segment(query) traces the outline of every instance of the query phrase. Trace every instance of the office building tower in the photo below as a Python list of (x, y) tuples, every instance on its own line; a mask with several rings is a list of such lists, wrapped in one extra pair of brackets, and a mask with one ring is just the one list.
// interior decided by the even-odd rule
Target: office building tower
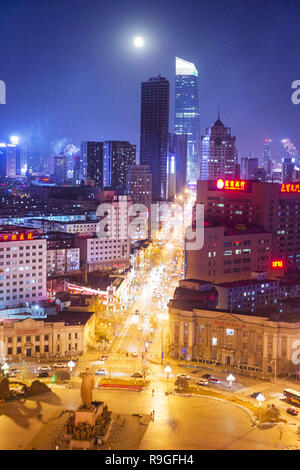
[(176, 186), (176, 193), (181, 193), (184, 189), (186, 184), (187, 178), (187, 146), (188, 142), (187, 139), (187, 135), (182, 134), (182, 135), (171, 133), (169, 134), (168, 149), (168, 154), (175, 157), (175, 164)]
[(80, 150), (79, 173), (78, 172), (78, 163), (76, 163), (76, 179), (83, 180), (93, 180), (96, 186), (102, 187), (103, 169), (103, 142), (87, 141), (81, 142)]
[(255, 180), (258, 179), (258, 158), (246, 157), (245, 158), (241, 158), (241, 169), (240, 173), (241, 179), (251, 180)]
[(293, 181), (293, 179), (294, 167), (295, 167), (293, 159), (291, 157), (287, 157), (283, 159), (282, 164), (282, 183), (289, 183)]
[(263, 158), (262, 165), (266, 173), (266, 177), (271, 176), (272, 172), (272, 162), (271, 139), (265, 139), (264, 141), (263, 154)]
[(62, 154), (59, 155), (54, 157), (54, 178), (56, 183), (61, 184), (65, 183), (67, 179), (67, 165), (66, 156)]
[[(2, 227), (0, 235), (0, 252), (2, 252), (2, 264), (1, 268), (2, 272), (1, 279), (0, 304), (0, 310), (7, 308), (28, 306), (32, 303), (36, 303), (46, 297), (46, 240), (39, 239), (37, 235), (25, 229), (21, 231), (17, 226), (16, 229), (10, 227)], [(10, 257), (15, 258), (12, 262)]]
[(143, 218), (143, 222), (138, 228), (136, 235), (136, 239), (145, 239), (150, 237), (151, 229), (151, 214), (152, 192), (152, 175), (148, 165), (132, 165), (128, 167), (127, 178), (127, 193), (131, 196), (133, 204), (139, 204), (143, 205), (145, 209), (138, 216)]
[(237, 153), (235, 145), (236, 137), (231, 135), (231, 130), (229, 127), (225, 127), (219, 117), (212, 127), (206, 129), (206, 135), (201, 137), (201, 180), (214, 180), (218, 178), (235, 178)]
[[(300, 217), (300, 183), (274, 183), (237, 180), (224, 180), (220, 179), (213, 181), (197, 181), (197, 204), (204, 204), (204, 220), (232, 228), (239, 227), (246, 230), (247, 227), (260, 226), (273, 235), (270, 246), (271, 256), (269, 260), (268, 271), (277, 275), (300, 272), (300, 241), (299, 237)], [(261, 256), (266, 259), (266, 254), (261, 251)], [(228, 256), (224, 259), (231, 260)]]
[(194, 64), (185, 60), (176, 57), (175, 101), (175, 134), (187, 134), (187, 180), (191, 182), (196, 182), (199, 177), (200, 169), (199, 163), (200, 141), (199, 108), (199, 83), (198, 72)]
[(141, 88), (141, 124), (140, 147), (140, 161), (141, 165), (149, 165), (152, 175), (152, 196), (153, 200), (164, 200), (166, 197), (167, 173), (167, 155), (169, 122), (169, 83), (166, 78), (159, 76), (142, 83)]
[(114, 190), (122, 190), (126, 189), (127, 181), (127, 176), (128, 166), (136, 164), (136, 146), (127, 141), (105, 141), (103, 144), (103, 188), (110, 188)]

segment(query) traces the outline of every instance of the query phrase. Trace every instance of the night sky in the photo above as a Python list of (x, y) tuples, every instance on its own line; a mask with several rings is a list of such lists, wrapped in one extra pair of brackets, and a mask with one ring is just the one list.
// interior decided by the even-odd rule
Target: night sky
[[(216, 120), (218, 103), (221, 108), (221, 118), (237, 137), (237, 146), (240, 156), (253, 152), (257, 156), (261, 156), (264, 137), (271, 137), (277, 144), (281, 138), (289, 137), (300, 150), (300, 105), (293, 105), (290, 98), (292, 81), (300, 78), (300, 0), (294, 0), (242, 0), (157, 0), (105, 0), (2, 0), (0, 7), (0, 79), (7, 83), (7, 105), (0, 105), (0, 139), (5, 140), (12, 134), (19, 135), (22, 142), (35, 149), (52, 152), (59, 139), (79, 145), (82, 140), (103, 140), (107, 139), (126, 140), (139, 144), (140, 109), (140, 82), (160, 73), (168, 78), (171, 84), (170, 109), (170, 130), (173, 130), (175, 56), (194, 62), (199, 72), (200, 82), (200, 113), (201, 133)], [(132, 41), (137, 34), (145, 38), (145, 46), (141, 49), (134, 48)]]

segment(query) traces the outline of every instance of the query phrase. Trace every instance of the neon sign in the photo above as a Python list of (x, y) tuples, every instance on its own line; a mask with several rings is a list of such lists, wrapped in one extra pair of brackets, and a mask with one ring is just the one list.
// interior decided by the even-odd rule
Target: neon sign
[(8, 241), (18, 241), (33, 240), (33, 233), (23, 234), (25, 233), (19, 234), (1, 234), (0, 232), (0, 240), (1, 242)]
[(295, 184), (293, 183), (283, 183), (281, 186), (280, 192), (283, 193), (300, 193), (300, 183)]
[(272, 261), (272, 268), (274, 269), (283, 268), (283, 261), (281, 260), (275, 260), (277, 261)]
[(242, 180), (224, 180), (220, 178), (220, 179), (217, 180), (216, 185), (219, 190), (238, 190), (242, 191), (245, 190), (246, 185), (246, 181)]

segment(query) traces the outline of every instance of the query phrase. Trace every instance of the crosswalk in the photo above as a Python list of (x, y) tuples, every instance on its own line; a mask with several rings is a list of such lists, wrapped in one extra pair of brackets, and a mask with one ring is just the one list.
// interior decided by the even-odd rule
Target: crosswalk
[(107, 360), (120, 361), (132, 361), (134, 358), (130, 355), (126, 356), (126, 354), (109, 354)]

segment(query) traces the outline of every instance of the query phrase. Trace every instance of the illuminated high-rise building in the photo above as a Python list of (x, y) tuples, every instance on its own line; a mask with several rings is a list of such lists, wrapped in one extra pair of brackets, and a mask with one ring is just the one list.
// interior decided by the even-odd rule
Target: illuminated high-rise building
[(237, 153), (235, 145), (236, 137), (231, 135), (231, 130), (229, 127), (225, 127), (218, 115), (218, 118), (212, 127), (206, 129), (206, 135), (201, 137), (202, 144), (201, 147), (201, 170), (200, 179), (205, 180), (214, 180), (218, 178), (234, 178), (236, 174)]
[(262, 165), (265, 171), (267, 176), (271, 176), (272, 172), (272, 162), (271, 139), (268, 139), (268, 138), (264, 140), (263, 154), (263, 158)]
[(141, 90), (141, 124), (140, 147), (140, 165), (149, 165), (152, 175), (152, 196), (153, 200), (164, 200), (166, 197), (167, 175), (167, 154), (168, 142), (169, 120), (169, 82), (165, 77), (158, 76), (142, 83)]
[(175, 134), (187, 134), (187, 180), (191, 182), (196, 182), (200, 174), (199, 158), (200, 146), (199, 104), (199, 84), (198, 71), (193, 63), (176, 57), (176, 71), (175, 94)]
[(128, 166), (136, 164), (136, 146), (127, 141), (111, 141), (113, 140), (103, 142), (103, 188), (110, 188), (116, 190), (122, 190), (126, 189)]
[(187, 135), (179, 135), (174, 133), (170, 133), (169, 136), (168, 149), (168, 153), (170, 156), (174, 156), (175, 160), (175, 164), (176, 186), (176, 193), (179, 193), (183, 191), (186, 184), (187, 176)]
[(88, 180), (93, 180), (96, 186), (102, 187), (103, 169), (103, 142), (85, 141), (81, 143), (80, 151), (80, 155), (79, 166), (77, 161), (75, 172), (75, 179)]

